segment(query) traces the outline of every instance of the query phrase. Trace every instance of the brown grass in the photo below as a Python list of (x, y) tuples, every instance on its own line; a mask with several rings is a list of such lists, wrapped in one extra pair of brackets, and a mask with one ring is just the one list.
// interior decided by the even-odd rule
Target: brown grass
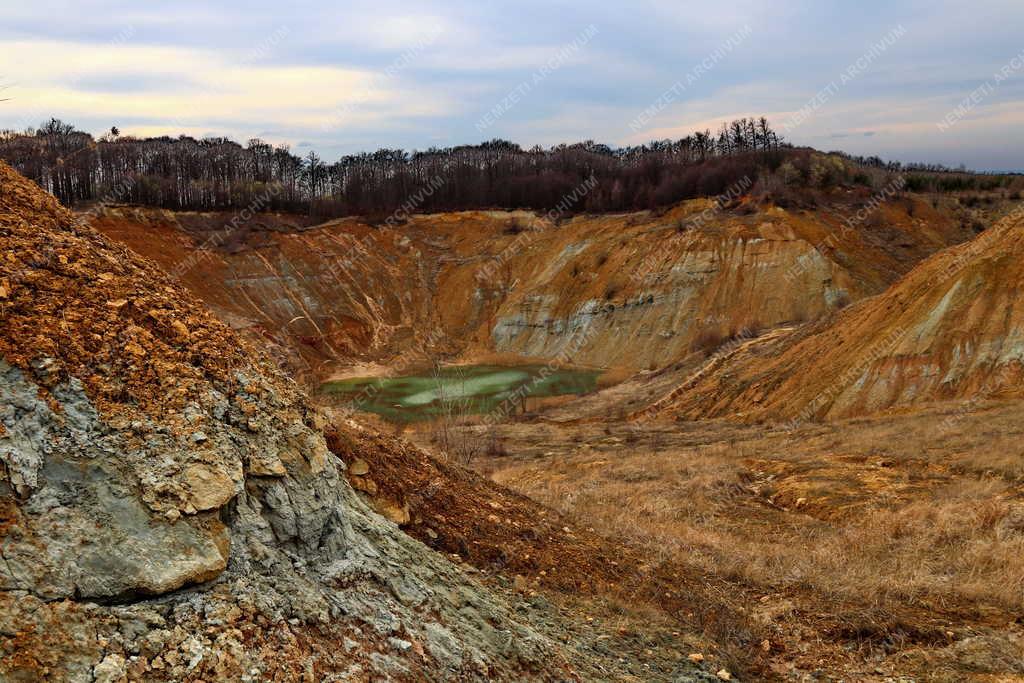
[[(678, 562), (766, 595), (769, 619), (784, 631), (815, 630), (852, 645), (900, 657), (912, 650), (920, 661), (929, 651), (957, 672), (959, 638), (980, 629), (1006, 628), (1024, 608), (1024, 467), (1020, 444), (1024, 442), (1024, 406), (999, 405), (967, 413), (946, 405), (915, 415), (808, 426), (793, 433), (719, 423), (630, 425), (574, 425), (547, 429), (543, 439), (534, 439), (530, 425), (509, 425), (501, 429), (512, 456), (479, 464), (497, 480), (605, 534), (645, 546), (656, 560)], [(1005, 659), (1023, 663), (997, 671), (1024, 673), (1022, 640), (1002, 642)]]

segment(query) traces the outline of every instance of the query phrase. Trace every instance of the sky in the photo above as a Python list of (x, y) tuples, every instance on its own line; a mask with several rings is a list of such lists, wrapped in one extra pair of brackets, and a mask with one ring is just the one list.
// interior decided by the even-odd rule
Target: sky
[(789, 142), (823, 149), (987, 170), (1024, 170), (1024, 3), (1019, 0), (861, 0), (857, 3), (826, 0), (634, 0), (618, 3), (570, 0), (483, 2), (478, 0), (236, 1), (35, 0), (22, 3), (5, 0), (0, 40), (0, 128), (24, 129), (56, 116), (96, 135), (117, 126), (123, 134), (258, 137), (328, 158), (382, 147), (422, 149), (504, 138), (528, 146), (592, 140), (618, 146), (681, 136), (739, 117), (765, 115)]

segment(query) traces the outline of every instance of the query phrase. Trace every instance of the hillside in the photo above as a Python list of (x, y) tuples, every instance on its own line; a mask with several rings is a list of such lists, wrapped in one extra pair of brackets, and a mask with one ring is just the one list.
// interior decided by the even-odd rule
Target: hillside
[(411, 349), (421, 357), (472, 358), (495, 354), (544, 359), (571, 356), (576, 363), (631, 371), (659, 367), (718, 344), (745, 330), (819, 318), (849, 302), (879, 293), (925, 257), (973, 234), (948, 202), (936, 208), (923, 198), (910, 196), (883, 204), (867, 226), (848, 231), (843, 221), (871, 198), (851, 191), (816, 209), (785, 209), (747, 204), (719, 211), (710, 200), (690, 200), (668, 211), (586, 216), (551, 224), (529, 212), (467, 212), (416, 216), (395, 229), (347, 219), (310, 227), (287, 217), (263, 216), (239, 228), (228, 214), (178, 214), (143, 209), (107, 208), (94, 220), (98, 230), (154, 260), (204, 300), (220, 318), (276, 349), (308, 378), (322, 379), (355, 363), (400, 363)]
[(663, 412), (691, 419), (722, 416), (798, 420), (855, 416), (891, 408), (904, 408), (946, 399), (1018, 398), (1024, 395), (1024, 313), (1019, 295), (1024, 284), (1024, 214), (1019, 209), (967, 244), (952, 247), (923, 262), (890, 289), (819, 322), (748, 343), (715, 358), (641, 415)]
[[(106, 240), (30, 183), (0, 164), (0, 411), (0, 678), (7, 680), (348, 680), (555, 679), (600, 677), (599, 654), (570, 649), (550, 637), (573, 631), (558, 615), (522, 610), (367, 509), (344, 479), (344, 465), (326, 448), (323, 419), (289, 381), (150, 262)], [(693, 667), (676, 672), (685, 681), (702, 675)]]

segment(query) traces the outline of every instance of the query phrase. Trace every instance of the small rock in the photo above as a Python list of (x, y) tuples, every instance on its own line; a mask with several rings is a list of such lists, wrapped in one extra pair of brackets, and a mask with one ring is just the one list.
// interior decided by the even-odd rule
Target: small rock
[(369, 463), (362, 459), (356, 459), (351, 465), (349, 469), (350, 473), (355, 476), (363, 476), (369, 473), (370, 469)]
[(187, 327), (181, 322), (177, 320), (171, 323), (171, 328), (177, 339), (183, 341), (189, 338), (190, 333)]
[(391, 500), (383, 499), (374, 499), (374, 506), (379, 513), (391, 521), (401, 526), (406, 524), (411, 520), (408, 505), (400, 505)]
[(125, 658), (116, 654), (108, 655), (98, 664), (93, 668), (94, 683), (119, 683), (127, 680), (126, 675)]
[(396, 650), (401, 651), (407, 651), (412, 648), (412, 643), (406, 640), (393, 637), (388, 639), (389, 644)]
[(124, 307), (129, 302), (125, 299), (119, 299), (115, 300), (107, 301), (106, 305), (111, 308), (115, 309), (119, 309)]
[(279, 477), (287, 474), (287, 469), (277, 456), (272, 456), (263, 458), (254, 458), (250, 460), (249, 467), (252, 474), (259, 476), (272, 476)]
[(694, 663), (699, 663), (704, 661), (704, 655), (700, 653), (693, 653), (688, 656), (689, 660)]
[(136, 342), (132, 341), (125, 345), (125, 351), (137, 357), (143, 357), (147, 354), (144, 348)]
[(38, 378), (46, 385), (50, 385), (59, 379), (61, 370), (61, 364), (56, 359), (48, 357), (44, 357), (31, 360), (30, 365)]
[(716, 674), (716, 675), (720, 680), (727, 681), (731, 680), (732, 677), (730, 672), (724, 669), (720, 669)]

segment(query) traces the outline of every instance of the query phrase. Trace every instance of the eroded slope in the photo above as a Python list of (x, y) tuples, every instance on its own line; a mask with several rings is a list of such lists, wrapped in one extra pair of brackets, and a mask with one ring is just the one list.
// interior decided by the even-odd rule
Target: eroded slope
[(450, 357), (496, 353), (535, 358), (572, 357), (577, 363), (634, 370), (662, 366), (745, 330), (817, 318), (847, 303), (880, 292), (927, 255), (968, 237), (951, 211), (910, 196), (884, 204), (866, 221), (851, 228), (845, 222), (869, 197), (841, 195), (821, 209), (805, 210), (750, 206), (719, 211), (709, 200), (689, 201), (667, 212), (574, 218), (556, 224), (526, 212), (468, 212), (414, 217), (403, 225), (370, 226), (353, 218), (317, 226), (255, 231), (233, 226), (230, 216), (203, 217), (109, 208), (94, 221), (101, 231), (162, 264), (236, 328), (247, 329), (302, 361), (307, 375), (321, 378), (356, 361), (371, 361), (394, 365), (409, 350)]
[(944, 251), (922, 263), (888, 291), (844, 310), (830, 319), (748, 345), (714, 360), (644, 415), (665, 411), (690, 418), (718, 416), (804, 420), (858, 415), (893, 407), (906, 407), (944, 399), (1016, 398), (1024, 395), (1024, 307), (1020, 295), (1024, 282), (1024, 212), (1017, 210), (971, 242)]

